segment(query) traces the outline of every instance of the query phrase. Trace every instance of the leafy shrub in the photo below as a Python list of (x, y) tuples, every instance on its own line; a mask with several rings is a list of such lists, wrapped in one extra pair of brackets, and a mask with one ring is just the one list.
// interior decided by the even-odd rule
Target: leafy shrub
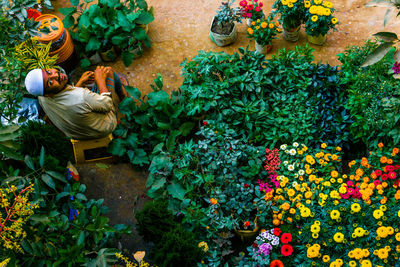
[(180, 227), (177, 227), (165, 234), (162, 238), (160, 242), (156, 245), (154, 255), (154, 259), (158, 266), (162, 267), (173, 266), (191, 267), (201, 260), (205, 253), (198, 246), (198, 242), (196, 242), (195, 235), (192, 233), (187, 231)]
[(151, 202), (147, 202), (142, 210), (136, 213), (135, 217), (137, 221), (137, 229), (140, 235), (143, 236), (144, 240), (149, 241), (156, 243), (160, 242), (163, 235), (171, 230), (176, 227), (177, 223), (176, 224), (175, 218), (171, 211), (168, 210), (168, 201), (155, 201)]
[(386, 55), (381, 61), (376, 64), (363, 68), (360, 67), (365, 58), (379, 45), (373, 41), (368, 41), (362, 46), (354, 46), (349, 48), (343, 53), (338, 55), (339, 59), (342, 63), (342, 83), (348, 87), (348, 99), (346, 106), (351, 116), (352, 122), (349, 126), (349, 131), (354, 142), (362, 142), (368, 146), (375, 146), (379, 141), (389, 145), (398, 143), (400, 140), (400, 130), (397, 123), (399, 119), (398, 113), (395, 112), (395, 104), (398, 99), (396, 91), (399, 85), (399, 81), (393, 78), (389, 71), (393, 64), (393, 50)]
[[(190, 133), (195, 124), (185, 115), (184, 109), (185, 107), (180, 99), (179, 92), (173, 92), (171, 98), (163, 89), (163, 81), (160, 75), (155, 80), (155, 85), (151, 85), (154, 91), (141, 98), (140, 91), (136, 88), (127, 87), (127, 91), (133, 98), (127, 97), (119, 104), (119, 110), (124, 116), (113, 133), (118, 137), (113, 140), (109, 147), (110, 152), (115, 155), (127, 157), (132, 164), (141, 166), (149, 163), (152, 157), (151, 153), (155, 147), (164, 147), (168, 150), (172, 150), (177, 142), (178, 138), (186, 136)], [(139, 102), (139, 106), (137, 106), (135, 100)], [(147, 97), (147, 101), (143, 100)]]
[(21, 127), (21, 153), (33, 156), (38, 156), (40, 153), (42, 147), (44, 147), (46, 154), (57, 158), (62, 166), (66, 166), (67, 162), (72, 159), (72, 147), (70, 142), (66, 136), (52, 125), (47, 125), (42, 123), (38, 121), (29, 121)]

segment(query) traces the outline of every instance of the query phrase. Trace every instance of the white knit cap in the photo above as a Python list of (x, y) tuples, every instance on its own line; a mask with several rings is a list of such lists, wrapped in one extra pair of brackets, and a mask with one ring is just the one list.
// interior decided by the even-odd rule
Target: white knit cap
[(35, 96), (43, 96), (44, 92), (43, 74), (41, 69), (35, 69), (30, 71), (27, 75), (25, 79), (25, 84), (27, 91), (31, 94)]

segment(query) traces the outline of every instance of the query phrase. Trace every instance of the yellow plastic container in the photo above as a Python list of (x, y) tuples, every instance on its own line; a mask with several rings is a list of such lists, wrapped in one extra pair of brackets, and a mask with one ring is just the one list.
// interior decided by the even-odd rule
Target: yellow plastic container
[(70, 140), (72, 144), (74, 153), (75, 162), (76, 164), (87, 163), (112, 159), (112, 155), (111, 155), (106, 152), (109, 144), (113, 140), (112, 134), (107, 135), (109, 136), (103, 138), (90, 140), (78, 140), (72, 139)]
[(308, 40), (309, 42), (314, 44), (322, 46), (320, 45), (323, 45), (326, 41), (326, 35), (321, 35), (321, 34), (318, 36), (314, 36), (308, 35)]

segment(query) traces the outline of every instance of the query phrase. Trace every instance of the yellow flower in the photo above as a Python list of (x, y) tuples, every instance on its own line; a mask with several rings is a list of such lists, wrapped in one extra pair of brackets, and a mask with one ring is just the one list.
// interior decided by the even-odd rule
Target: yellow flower
[(372, 264), (370, 260), (366, 260), (366, 259), (361, 262), (361, 267), (372, 267)]
[(330, 261), (330, 256), (328, 255), (324, 255), (322, 258), (323, 262), (327, 263), (328, 262)]
[(293, 3), (289, 3), (286, 5), (290, 8), (292, 8), (294, 6)]
[(320, 5), (322, 2), (322, 0), (314, 0), (314, 2), (316, 5)]
[(383, 216), (383, 211), (379, 210), (374, 210), (373, 215), (374, 218), (378, 220), (379, 219)]
[(209, 248), (206, 242), (203, 241), (199, 243), (198, 246), (199, 248), (203, 248), (203, 251), (206, 252), (210, 249)]
[(330, 214), (330, 217), (335, 220), (338, 220), (336, 219), (340, 218), (340, 212), (337, 210), (332, 210)]
[[(312, 21), (315, 22), (318, 20), (318, 16), (317, 15), (313, 15), (311, 18)], [(322, 145), (321, 146), (322, 148)]]
[(327, 8), (326, 8), (323, 13), (324, 13), (325, 16), (328, 16), (332, 14), (331, 10)]
[(400, 233), (397, 233), (395, 236), (396, 240), (400, 242)]
[(266, 28), (268, 24), (266, 22), (262, 22), (261, 25), (261, 27), (265, 29)]
[(319, 236), (319, 234), (317, 233), (312, 233), (312, 237), (315, 239), (317, 239)]
[(268, 25), (270, 29), (273, 29), (274, 28), (274, 24), (272, 23), (271, 23)]
[(305, 8), (309, 8), (311, 6), (311, 2), (306, 0), (305, 2), (304, 0), (304, 4)]
[(256, 30), (259, 30), (260, 27), (258, 26), (256, 26)]
[(353, 203), (351, 206), (351, 210), (356, 213), (360, 211), (361, 210), (361, 206), (357, 203)]
[(260, 23), (262, 21), (259, 19), (257, 19), (257, 23)]
[(333, 4), (331, 2), (327, 1), (323, 3), (324, 6), (328, 8), (332, 8), (333, 6)]
[(335, 178), (338, 177), (338, 172), (334, 170), (335, 171), (331, 171), (331, 177)]
[(309, 12), (312, 14), (316, 14), (317, 10), (317, 6), (314, 6), (314, 5), (310, 7)]
[(319, 233), (320, 231), (320, 226), (314, 224), (314, 225), (311, 226), (310, 231), (313, 233)]
[(338, 22), (337, 18), (335, 17), (334, 16), (331, 20), (332, 23), (335, 24)]
[(357, 264), (356, 261), (350, 261), (349, 264), (350, 267), (354, 267), (358, 265)]
[(250, 28), (248, 28), (248, 32), (251, 36), (254, 32), (254, 30)]
[(252, 21), (251, 24), (252, 25), (254, 26), (256, 24), (255, 21)]
[(335, 242), (339, 243), (343, 242), (344, 239), (344, 235), (342, 233), (338, 232), (337, 232), (334, 236), (333, 238)]

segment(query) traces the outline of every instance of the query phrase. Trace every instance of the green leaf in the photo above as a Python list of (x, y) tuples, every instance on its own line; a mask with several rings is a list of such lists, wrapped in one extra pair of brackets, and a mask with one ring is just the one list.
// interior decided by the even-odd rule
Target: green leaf
[(21, 133), (19, 132), (11, 132), (13, 133), (0, 134), (0, 142), (2, 142), (12, 140), (20, 136)]
[(24, 160), (28, 168), (30, 168), (32, 170), (36, 169), (35, 168), (32, 160), (30, 156), (28, 155), (26, 155), (25, 158), (25, 160)]
[(137, 89), (139, 88), (134, 88), (130, 86), (126, 86), (125, 88), (128, 94), (132, 97), (138, 100), (140, 100), (141, 94), (141, 92)]
[(17, 131), (20, 127), (19, 125), (15, 124), (11, 125), (3, 126), (0, 127), (0, 135), (9, 134)]
[(80, 63), (81, 67), (84, 69), (86, 69), (91, 66), (91, 63), (89, 59), (85, 58), (81, 60)]
[(79, 247), (83, 245), (84, 244), (85, 236), (85, 232), (83, 231), (81, 231), (78, 238), (77, 243), (77, 244)]
[(386, 42), (391, 42), (397, 40), (398, 38), (396, 34), (392, 32), (379, 32), (372, 35)]
[(39, 163), (40, 167), (43, 167), (44, 165), (45, 155), (45, 151), (43, 145), (41, 148)]
[(95, 23), (105, 29), (108, 27), (109, 27), (109, 26), (106, 19), (103, 17), (95, 17), (93, 21)]
[(183, 200), (186, 192), (185, 191), (180, 184), (179, 184), (172, 182), (171, 184), (167, 186), (167, 190), (168, 192), (171, 196), (180, 200)]
[(169, 103), (169, 94), (164, 91), (155, 91), (157, 92), (152, 92), (148, 94), (148, 102), (150, 105), (151, 106), (157, 106)]
[(60, 13), (64, 15), (64, 16), (71, 15), (77, 11), (75, 7), (70, 7), (68, 8), (60, 8), (58, 9)]
[(377, 47), (378, 48), (369, 55), (367, 57), (363, 64), (362, 63), (361, 67), (364, 67), (372, 65), (380, 61), (390, 50), (392, 48), (393, 42), (386, 42), (388, 43), (384, 43)]
[(92, 51), (96, 51), (100, 49), (101, 44), (99, 40), (95, 37), (92, 36), (86, 46), (86, 51), (88, 52)]
[(108, 151), (114, 155), (120, 156), (120, 157), (124, 155), (126, 151), (125, 144), (124, 140), (120, 139), (113, 139), (108, 148)]
[(162, 74), (157, 73), (157, 77), (154, 81), (157, 87), (161, 90), (163, 87), (163, 79), (161, 75)]
[(136, 21), (137, 24), (147, 24), (151, 23), (154, 19), (154, 17), (149, 13), (145, 11), (142, 11), (139, 16), (139, 17)]
[(180, 131), (176, 130), (175, 130), (171, 132), (168, 138), (166, 143), (166, 147), (168, 151), (173, 151), (171, 150), (175, 147), (175, 143), (176, 137), (180, 135), (181, 133)]
[(15, 150), (12, 149), (8, 147), (1, 144), (0, 145), (0, 153), (4, 155), (6, 157), (12, 159), (18, 160), (22, 160), (23, 158), (23, 156)]
[(78, 6), (79, 4), (79, 0), (70, 0), (71, 5), (74, 6)]
[(56, 200), (57, 201), (62, 198), (70, 195), (70, 193), (68, 192), (62, 192), (58, 194), (57, 193)]
[(33, 214), (29, 219), (33, 221), (45, 223), (49, 223), (50, 221), (48, 217), (49, 216), (37, 214)]
[(75, 196), (76, 199), (83, 201), (87, 201), (87, 197), (85, 195), (81, 193), (77, 193)]
[(47, 174), (56, 179), (64, 183), (67, 183), (67, 181), (64, 175), (61, 174), (57, 172), (53, 171), (46, 171)]
[(106, 164), (102, 163), (96, 163), (96, 167), (104, 169), (106, 169), (110, 168), (110, 166)]
[(149, 162), (149, 160), (146, 153), (143, 149), (135, 149), (134, 152), (135, 156), (130, 160), (132, 164), (138, 165), (142, 166), (144, 164), (148, 164)]
[(68, 15), (63, 19), (63, 23), (64, 27), (68, 29), (69, 28), (73, 26), (74, 26), (75, 22), (75, 20), (73, 16), (72, 15)]
[(121, 55), (121, 57), (125, 66), (128, 67), (132, 64), (134, 57), (135, 56), (131, 53), (127, 51), (123, 51)]
[(46, 173), (43, 173), (41, 177), (44, 183), (54, 190), (55, 190), (55, 184), (52, 178)]
[(191, 131), (195, 125), (195, 123), (191, 122), (186, 122), (180, 126), (179, 131), (181, 132), (182, 136), (187, 136)]
[(152, 185), (153, 190), (157, 190), (164, 186), (164, 185), (166, 182), (166, 177), (165, 179), (164, 177), (154, 182)]
[(128, 37), (123, 35), (115, 35), (117, 36), (113, 36), (112, 39), (111, 38), (113, 44), (118, 46), (124, 42), (128, 41)]

